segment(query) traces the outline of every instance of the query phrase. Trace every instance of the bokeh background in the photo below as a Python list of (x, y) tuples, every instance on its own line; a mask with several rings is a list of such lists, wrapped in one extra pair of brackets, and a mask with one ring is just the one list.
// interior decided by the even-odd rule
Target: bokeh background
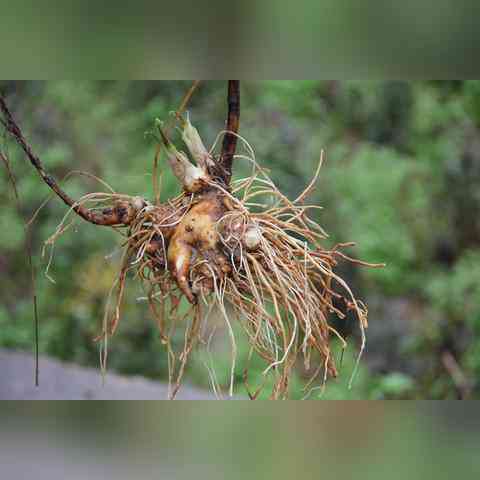
[(12, 78), (167, 79), (228, 77), (258, 79), (281, 78), (409, 78), (475, 78), (479, 72), (478, 18), (480, 7), (476, 0), (373, 0), (365, 1), (306, 0), (295, 3), (283, 0), (229, 2), (212, 0), (206, 5), (193, 0), (174, 2), (107, 0), (51, 0), (39, 10), (38, 3), (31, 0), (0, 0), (0, 45), (2, 77)]
[[(367, 346), (354, 387), (346, 389), (358, 350), (358, 334), (353, 317), (337, 325), (349, 341), (338, 380), (328, 382), (326, 392), (313, 391), (309, 398), (416, 399), (480, 398), (480, 81), (246, 81), (242, 83), (241, 134), (251, 143), (261, 164), (286, 194), (294, 198), (312, 178), (322, 147), (328, 155), (312, 200), (325, 208), (315, 218), (330, 235), (329, 243), (356, 241), (350, 254), (367, 261), (388, 263), (382, 270), (340, 265), (340, 272), (369, 306), (370, 318)], [(151, 197), (154, 144), (146, 135), (156, 116), (167, 120), (192, 82), (186, 81), (71, 81), (25, 82), (1, 81), (0, 87), (20, 124), (45, 165), (59, 180), (75, 169), (99, 176), (120, 192)], [(76, 364), (98, 367), (98, 346), (91, 341), (100, 329), (105, 299), (117, 269), (119, 238), (111, 231), (81, 222), (57, 242), (50, 271), (54, 284), (43, 275), (49, 258), (41, 256), (43, 242), (51, 235), (67, 210), (58, 199), (52, 199), (40, 212), (32, 228), (40, 317), (40, 352)], [(33, 338), (30, 284), (23, 224), (49, 195), (48, 189), (11, 141), (2, 140), (2, 146), (8, 149), (22, 204), (18, 210), (4, 168), (0, 178), (0, 348), (31, 351)], [(109, 369), (128, 375), (136, 374), (163, 381), (167, 374), (167, 359), (146, 304), (137, 300), (144, 292), (131, 280), (119, 330), (109, 345)], [(223, 127), (226, 107), (226, 81), (203, 81), (188, 107), (192, 119), (209, 146)], [(226, 333), (220, 334), (214, 348), (213, 363), (220, 383), (227, 384), (230, 358)], [(195, 354), (186, 375), (187, 382), (208, 390), (210, 381), (204, 363), (212, 361), (200, 351)], [(74, 197), (103, 188), (90, 179), (72, 176), (63, 186)], [(239, 351), (236, 392), (243, 396), (242, 368), (248, 347), (238, 331)], [(162, 198), (166, 199), (179, 189), (167, 171), (163, 180)], [(292, 383), (292, 398), (303, 398), (301, 368)], [(248, 173), (248, 165), (238, 161), (234, 168), (237, 176)], [(253, 366), (253, 379), (265, 367), (259, 360)]]

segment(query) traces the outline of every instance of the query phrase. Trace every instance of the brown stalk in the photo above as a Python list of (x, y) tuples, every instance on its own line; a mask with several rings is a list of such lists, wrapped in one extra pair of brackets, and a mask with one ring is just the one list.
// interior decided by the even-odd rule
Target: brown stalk
[(39, 157), (35, 154), (25, 138), (22, 131), (14, 119), (6, 104), (4, 97), (0, 95), (0, 109), (3, 113), (4, 119), (0, 119), (7, 132), (14, 138), (16, 142), (22, 149), (43, 180), (63, 201), (67, 205), (76, 213), (88, 222), (99, 225), (116, 225), (121, 223), (121, 216), (116, 209), (106, 209), (101, 212), (94, 212), (74, 201), (58, 184), (54, 177), (46, 171)]
[(232, 174), (232, 165), (237, 143), (237, 136), (239, 128), (240, 114), (240, 80), (228, 80), (228, 95), (227, 100), (228, 106), (228, 110), (226, 126), (226, 133), (223, 140), (222, 148), (218, 165), (218, 172), (215, 172), (219, 178), (221, 178), (226, 186), (229, 186)]

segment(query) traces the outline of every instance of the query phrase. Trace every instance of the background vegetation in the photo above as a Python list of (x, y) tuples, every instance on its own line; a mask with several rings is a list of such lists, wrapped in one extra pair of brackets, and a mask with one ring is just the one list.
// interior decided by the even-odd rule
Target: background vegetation
[[(285, 193), (294, 197), (311, 178), (322, 147), (328, 154), (313, 200), (324, 207), (316, 219), (331, 235), (330, 243), (356, 241), (351, 254), (366, 261), (388, 263), (384, 270), (339, 267), (356, 292), (369, 305), (370, 323), (367, 350), (353, 390), (346, 388), (358, 346), (354, 320), (337, 325), (350, 340), (338, 381), (331, 381), (322, 398), (435, 398), (480, 397), (480, 81), (422, 82), (360, 82), (277, 81), (242, 84), (241, 134), (254, 146), (258, 159)], [(166, 118), (178, 105), (190, 82), (64, 82), (0, 82), (0, 86), (34, 147), (52, 173), (59, 179), (76, 169), (102, 177), (118, 191), (152, 197), (151, 175), (154, 146), (145, 135), (155, 117)], [(81, 222), (57, 243), (51, 274), (54, 284), (43, 275), (48, 258), (41, 258), (42, 244), (54, 230), (67, 209), (55, 198), (41, 211), (32, 229), (41, 322), (40, 352), (82, 364), (98, 366), (98, 347), (91, 339), (99, 332), (104, 303), (118, 264), (118, 238), (110, 231)], [(4, 170), (0, 178), (0, 347), (30, 350), (32, 346), (32, 318), (23, 219), (29, 218), (50, 192), (12, 143), (6, 142), (23, 205), (18, 211)], [(166, 357), (146, 305), (138, 300), (142, 292), (132, 280), (120, 327), (110, 345), (109, 368), (165, 380), (167, 369)], [(210, 145), (223, 126), (225, 111), (225, 82), (205, 82), (195, 94), (189, 108), (192, 120)], [(229, 366), (228, 344), (219, 339), (214, 347), (213, 361), (218, 377), (227, 379)], [(208, 386), (208, 375), (203, 363), (211, 361), (200, 352), (195, 355), (187, 376), (190, 382)], [(101, 189), (93, 180), (73, 176), (64, 187), (73, 197)], [(179, 188), (168, 172), (163, 179), (162, 198), (167, 198)], [(293, 382), (294, 398), (301, 398), (301, 368)], [(243, 393), (241, 368), (237, 369), (238, 393)], [(247, 172), (248, 166), (237, 162), (236, 175)], [(240, 367), (246, 355), (246, 344), (240, 344)]]

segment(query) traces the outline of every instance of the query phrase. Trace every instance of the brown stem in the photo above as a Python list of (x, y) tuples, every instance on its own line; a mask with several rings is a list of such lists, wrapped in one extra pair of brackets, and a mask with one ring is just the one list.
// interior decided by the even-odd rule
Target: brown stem
[(88, 222), (99, 225), (114, 225), (122, 223), (119, 213), (116, 209), (107, 209), (101, 212), (92, 211), (81, 205), (77, 205), (75, 201), (66, 193), (62, 190), (54, 178), (46, 172), (40, 158), (36, 156), (30, 146), (27, 142), (20, 128), (16, 122), (7, 106), (4, 98), (0, 95), (0, 109), (4, 115), (4, 120), (0, 119), (0, 123), (2, 123), (6, 130), (15, 140), (25, 153), (28, 158), (46, 184), (70, 207), (80, 216)]
[(239, 127), (240, 113), (240, 80), (228, 80), (228, 113), (226, 127), (227, 132), (224, 137), (222, 147), (219, 164), (221, 171), (220, 175), (223, 179), (226, 185), (228, 186), (231, 180), (233, 159), (235, 153), (237, 142), (237, 135)]
[(190, 88), (185, 95), (178, 109), (175, 113), (175, 114), (177, 121), (183, 122), (182, 121), (182, 115), (186, 108), (193, 94), (197, 88), (200, 83), (200, 81), (199, 80), (195, 80)]

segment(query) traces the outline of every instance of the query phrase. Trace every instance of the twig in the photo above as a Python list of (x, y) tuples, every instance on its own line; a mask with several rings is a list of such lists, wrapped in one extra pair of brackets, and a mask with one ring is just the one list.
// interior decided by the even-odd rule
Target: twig
[(190, 88), (185, 95), (178, 109), (175, 113), (176, 119), (181, 122), (182, 122), (182, 115), (186, 108), (193, 94), (197, 88), (200, 83), (200, 81), (199, 80), (195, 80)]
[(107, 209), (101, 212), (92, 211), (74, 201), (67, 193), (63, 191), (54, 178), (54, 177), (47, 173), (39, 157), (35, 155), (32, 149), (26, 140), (20, 128), (14, 119), (6, 104), (4, 97), (0, 95), (0, 109), (3, 113), (4, 119), (0, 119), (0, 123), (2, 123), (6, 130), (15, 140), (25, 153), (28, 158), (46, 184), (76, 213), (88, 222), (99, 225), (115, 225), (120, 223), (118, 213), (113, 209)]
[(461, 399), (469, 399), (471, 392), (471, 383), (462, 370), (452, 354), (448, 351), (444, 351), (441, 357), (443, 365), (445, 369), (451, 377), (454, 383), (459, 395)]

